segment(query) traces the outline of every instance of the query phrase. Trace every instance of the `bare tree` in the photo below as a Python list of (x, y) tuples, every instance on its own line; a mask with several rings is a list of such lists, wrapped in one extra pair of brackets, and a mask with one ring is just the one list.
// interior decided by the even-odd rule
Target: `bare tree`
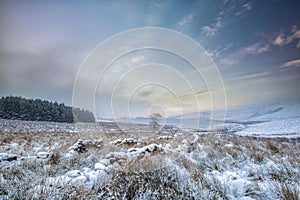
[(155, 132), (159, 131), (161, 127), (162, 116), (158, 113), (153, 113), (149, 115), (150, 123), (149, 122), (149, 127)]

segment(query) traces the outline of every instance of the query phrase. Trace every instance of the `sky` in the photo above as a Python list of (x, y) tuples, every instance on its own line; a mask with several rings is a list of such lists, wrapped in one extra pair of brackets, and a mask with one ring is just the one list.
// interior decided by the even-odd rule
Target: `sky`
[[(281, 102), (299, 102), (300, 68), (300, 2), (296, 0), (247, 0), (151, 1), (29, 1), (1, 0), (0, 5), (0, 96), (10, 95), (44, 99), (61, 102), (70, 105), (74, 104), (74, 86), (78, 77), (88, 82), (94, 75), (99, 79), (100, 74), (91, 71), (83, 77), (79, 73), (94, 48), (102, 42), (125, 31), (147, 27), (156, 27), (174, 31), (187, 36), (204, 48), (198, 53), (207, 55), (204, 60), (211, 63), (204, 65), (210, 70), (208, 66), (215, 67), (211, 74), (202, 67), (203, 73), (199, 76), (190, 64), (172, 53), (155, 49), (142, 49), (128, 53), (114, 61), (104, 75), (101, 81), (97, 83), (94, 97), (95, 105), (85, 107), (96, 110), (98, 116), (109, 117), (113, 115), (126, 116), (129, 111), (131, 116), (144, 116), (153, 111), (162, 112), (166, 117), (183, 113), (196, 112), (202, 109), (221, 108), (225, 103), (227, 107), (255, 104)], [(180, 42), (162, 35), (154, 40), (160, 44), (169, 39), (169, 47)], [(223, 85), (217, 84), (213, 90), (206, 85), (219, 81), (216, 73), (219, 71)], [(121, 47), (116, 44), (109, 49), (112, 53)], [(84, 90), (94, 89), (88, 84), (80, 86)], [(134, 46), (137, 41), (129, 39), (128, 45)], [(104, 59), (104, 54), (97, 55), (97, 59)], [(226, 99), (222, 98), (224, 90)], [(188, 49), (183, 42), (182, 47)]]

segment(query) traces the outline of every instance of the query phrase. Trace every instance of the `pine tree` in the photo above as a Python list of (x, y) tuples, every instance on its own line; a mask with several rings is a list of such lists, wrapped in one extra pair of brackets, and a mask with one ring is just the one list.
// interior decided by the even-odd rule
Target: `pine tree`
[[(95, 117), (94, 119), (93, 113), (87, 110), (77, 108), (73, 109), (72, 107), (67, 106), (63, 103), (58, 104), (57, 102), (50, 102), (45, 100), (37, 99), (36, 100), (19, 97), (7, 96), (9, 97), (2, 97), (0, 100), (0, 118), (7, 119), (29, 120), (32, 121), (45, 121), (64, 122), (71, 123), (79, 121), (80, 122), (95, 122)], [(73, 111), (75, 112), (73, 116)]]

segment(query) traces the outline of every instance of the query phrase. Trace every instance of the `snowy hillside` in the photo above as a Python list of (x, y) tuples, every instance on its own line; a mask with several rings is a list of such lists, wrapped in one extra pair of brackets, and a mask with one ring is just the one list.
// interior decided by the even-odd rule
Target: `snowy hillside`
[(279, 105), (263, 106), (257, 106), (234, 110), (229, 110), (225, 122), (225, 127), (230, 131), (236, 134), (241, 135), (248, 135), (264, 137), (300, 137), (300, 104), (287, 104), (283, 105), (277, 104)]
[[(261, 137), (300, 137), (300, 104), (295, 103), (293, 104), (283, 104), (251, 106), (246, 106), (233, 109), (228, 109), (226, 112), (226, 116), (224, 120), (223, 130), (228, 133), (231, 134), (243, 135)], [(201, 113), (191, 113), (180, 116), (172, 117), (166, 119), (167, 123), (180, 127), (186, 130), (193, 129), (199, 129), (203, 133), (208, 132), (210, 123), (214, 119), (211, 119), (211, 113), (207, 112)], [(222, 123), (222, 119), (217, 121), (218, 122)], [(217, 129), (220, 129), (220, 126), (217, 126)], [(215, 127), (211, 127), (214, 129)]]

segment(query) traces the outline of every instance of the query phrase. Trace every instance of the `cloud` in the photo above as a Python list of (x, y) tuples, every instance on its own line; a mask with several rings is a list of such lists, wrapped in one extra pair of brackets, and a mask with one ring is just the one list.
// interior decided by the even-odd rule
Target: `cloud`
[(256, 43), (246, 47), (244, 47), (238, 50), (234, 53), (219, 61), (223, 64), (226, 65), (233, 65), (238, 63), (244, 58), (249, 55), (254, 55), (256, 56), (266, 52), (270, 51), (270, 44), (261, 43), (257, 42), (259, 43)]
[(192, 93), (179, 96), (180, 99), (189, 98), (195, 98), (197, 96), (209, 93), (209, 90), (205, 89), (207, 90), (203, 90), (195, 92)]
[(208, 49), (206, 50), (208, 55), (211, 57), (212, 57), (216, 58), (220, 56), (230, 48), (234, 45), (231, 43), (230, 43), (226, 45), (220, 45), (213, 49)]
[(243, 49), (243, 54), (246, 55), (251, 54), (258, 55), (265, 52), (270, 51), (270, 45), (268, 44), (255, 43), (255, 44), (249, 46)]
[(217, 57), (221, 54), (221, 50), (217, 48), (215, 49), (208, 49), (206, 50), (208, 55), (211, 57)]
[(214, 23), (209, 24), (201, 27), (201, 32), (207, 36), (211, 37), (215, 35), (219, 30), (221, 28), (227, 26), (225, 25), (231, 23), (233, 18), (237, 18), (235, 17), (241, 15), (244, 13), (252, 9), (253, 7), (253, 2), (249, 2), (244, 0), (242, 0), (238, 2), (237, 1), (223, 0), (223, 6), (225, 7), (217, 16), (214, 20)]
[(178, 23), (179, 26), (183, 26), (187, 24), (191, 23), (194, 17), (194, 14), (190, 14), (186, 16), (181, 19)]
[(283, 46), (285, 43), (285, 39), (283, 34), (279, 34), (273, 42), (273, 44), (279, 46)]
[[(300, 38), (300, 30), (295, 26), (293, 26), (290, 34), (286, 36), (282, 33), (281, 33), (274, 39), (273, 44), (277, 46), (284, 46), (291, 43), (295, 40), (296, 40)], [(299, 40), (296, 46), (298, 48), (300, 48), (300, 42)]]
[(296, 39), (299, 39), (300, 37), (300, 30), (298, 30), (296, 26), (293, 26), (292, 29), (292, 35), (291, 35), (286, 39), (287, 43), (291, 43), (292, 42)]
[(118, 73), (122, 71), (123, 71), (123, 66), (119, 65), (115, 66), (113, 66), (112, 72), (114, 73)]
[(275, 82), (279, 82), (288, 81), (294, 79), (299, 78), (300, 76), (299, 74), (293, 74), (291, 75), (285, 76), (281, 76), (277, 79), (273, 81)]
[(241, 10), (240, 10), (234, 14), (236, 15), (234, 16), (239, 16), (248, 11), (252, 9), (252, 4), (251, 6), (250, 2), (246, 2), (248, 3), (243, 4), (241, 8)]
[(153, 93), (152, 89), (151, 91), (149, 91), (145, 90), (147, 91), (143, 91), (138, 94), (140, 97), (147, 98), (153, 94)]
[(270, 75), (270, 72), (259, 72), (257, 73), (253, 73), (241, 76), (235, 77), (231, 79), (228, 80), (239, 80), (248, 79), (252, 79), (266, 76)]
[(220, 63), (226, 65), (233, 65), (238, 63), (238, 61), (233, 59), (234, 58), (226, 57), (228, 58), (224, 58), (220, 60)]
[[(249, 55), (258, 55), (271, 51), (272, 44), (276, 46), (284, 46), (300, 38), (300, 30), (295, 26), (293, 26), (290, 34), (289, 35), (285, 35), (281, 33), (271, 42), (273, 43), (267, 42), (269, 43), (263, 42), (258, 42), (246, 47), (244, 47), (238, 50), (232, 54), (221, 60), (219, 62), (225, 65), (233, 65), (238, 63), (244, 58)], [(287, 63), (280, 68), (283, 68), (290, 67), (291, 64), (296, 64), (292, 62), (288, 62), (290, 63)], [(298, 48), (300, 48), (300, 42), (299, 40), (296, 46)]]
[(215, 23), (212, 23), (212, 24), (201, 27), (201, 29), (202, 33), (206, 35), (207, 36), (211, 37), (215, 35), (216, 33), (222, 26), (223, 17), (224, 13), (222, 12), (221, 12), (217, 15), (219, 16), (215, 19)]
[(223, 0), (223, 4), (226, 5), (229, 1), (230, 0)]
[(294, 67), (300, 67), (300, 59), (296, 60), (294, 60), (287, 62), (280, 67), (280, 68), (284, 69)]
[(229, 12), (236, 17), (237, 16), (239, 16), (247, 12), (248, 11), (250, 11), (253, 7), (254, 2), (253, 1), (243, 0), (236, 1), (234, 0), (223, 0), (223, 4), (226, 8), (226, 11)]
[(112, 65), (111, 64), (108, 73), (118, 74), (121, 72), (123, 72), (124, 74), (125, 71), (130, 69), (136, 66), (141, 64), (141, 63), (145, 61), (146, 57), (140, 53), (138, 54), (135, 52), (129, 55), (124, 56), (115, 61)]
[(138, 56), (134, 56), (130, 58), (131, 63), (137, 64), (138, 63), (139, 63), (145, 59), (146, 58), (142, 55), (136, 55)]
[(207, 36), (214, 36), (218, 29), (214, 27), (208, 26), (203, 26), (201, 29), (202, 33), (203, 33)]

